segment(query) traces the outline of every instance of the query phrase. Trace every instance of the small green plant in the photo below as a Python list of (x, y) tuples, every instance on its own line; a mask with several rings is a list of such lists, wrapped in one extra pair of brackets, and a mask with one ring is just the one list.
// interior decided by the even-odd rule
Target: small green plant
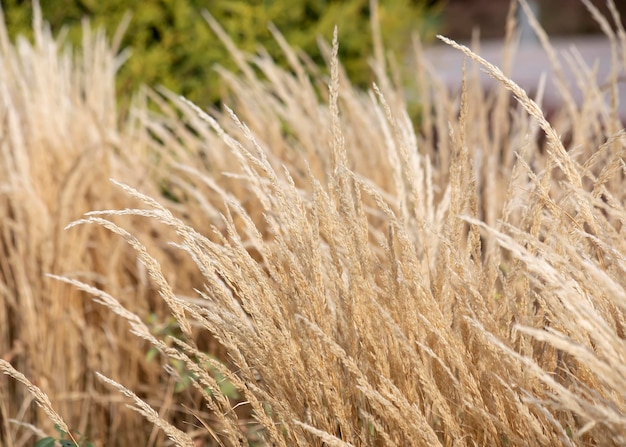
[(57, 445), (57, 441), (62, 447), (94, 447), (93, 443), (87, 440), (86, 436), (83, 435), (78, 432), (77, 433), (80, 437), (76, 442), (71, 439), (66, 439), (67, 433), (57, 424), (54, 425), (55, 429), (58, 433), (58, 439), (54, 437), (50, 436), (41, 439), (35, 443), (35, 447), (53, 447)]
[[(147, 320), (148, 324), (153, 328), (155, 334), (165, 339), (174, 338), (179, 340), (186, 341), (184, 336), (175, 318), (171, 317), (167, 319), (164, 323), (158, 323), (156, 314), (151, 314)], [(183, 361), (168, 358), (168, 363), (175, 371), (178, 379), (174, 387), (174, 392), (179, 393), (186, 390), (197, 378), (186, 366)], [(219, 371), (211, 365), (197, 360), (197, 363), (210, 372), (211, 376), (215, 378), (222, 394), (231, 399), (239, 399), (239, 394), (234, 385)], [(149, 362), (153, 360), (159, 352), (157, 348), (151, 347), (146, 354), (146, 360)], [(212, 394), (211, 390), (207, 388), (207, 393)], [(209, 356), (211, 359), (215, 360), (213, 356)]]

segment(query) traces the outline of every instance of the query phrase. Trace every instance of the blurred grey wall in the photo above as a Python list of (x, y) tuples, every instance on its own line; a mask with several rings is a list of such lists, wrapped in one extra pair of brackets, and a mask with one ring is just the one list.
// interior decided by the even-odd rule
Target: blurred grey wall
[[(454, 39), (465, 40), (470, 39), (473, 28), (479, 27), (482, 38), (498, 38), (504, 36), (505, 21), (510, 4), (509, 0), (444, 0), (444, 7), (441, 20), (442, 24), (441, 34)], [(600, 28), (580, 0), (536, 0), (535, 5), (540, 21), (545, 30), (551, 35), (593, 34), (600, 33)], [(626, 0), (615, 0), (615, 4), (621, 13), (622, 21), (626, 23)], [(590, 0), (605, 16), (608, 12), (605, 0)]]

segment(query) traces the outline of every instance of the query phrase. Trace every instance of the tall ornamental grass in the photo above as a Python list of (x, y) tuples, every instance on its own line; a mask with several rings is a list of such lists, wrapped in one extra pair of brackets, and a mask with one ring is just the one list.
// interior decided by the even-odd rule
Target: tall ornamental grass
[[(17, 199), (13, 195), (29, 188), (6, 188), (3, 250), (25, 264), (16, 274), (12, 262), (3, 264), (3, 340), (13, 340), (11, 363), (0, 361), (1, 370), (27, 386), (3, 379), (0, 389), (4, 443), (24, 446), (33, 398), (52, 420), (77, 439), (79, 429), (100, 445), (221, 445), (329, 446), (622, 445), (626, 442), (626, 263), (624, 163), (626, 141), (617, 101), (622, 70), (626, 67), (626, 33), (612, 1), (608, 18), (584, 1), (612, 44), (612, 70), (608, 80), (597, 80), (593, 69), (571, 51), (564, 66), (535, 20), (530, 21), (553, 63), (555, 76), (531, 97), (506, 75), (515, 62), (515, 4), (509, 13), (503, 68), (494, 67), (469, 48), (441, 37), (468, 58), (460, 91), (448, 92), (424, 57), (416, 39), (413, 78), (403, 81), (378, 46), (372, 66), (376, 81), (367, 93), (351, 87), (337, 57), (339, 42), (323, 45), (331, 74), (327, 79), (275, 32), (292, 69), (281, 70), (263, 50), (253, 56), (239, 51), (210, 16), (205, 17), (239, 65), (240, 75), (217, 69), (230, 89), (223, 109), (203, 110), (171, 92), (144, 90), (125, 127), (114, 120), (94, 135), (117, 135), (104, 164), (90, 152), (83, 133), (64, 133), (58, 159), (69, 157), (70, 140), (87, 155), (75, 185), (32, 174), (35, 165), (45, 170), (28, 139), (39, 124), (20, 124), (37, 116), (25, 112), (18, 127), (21, 147), (6, 137), (1, 146), (30, 168), (14, 176), (34, 191)], [(43, 109), (53, 104), (60, 120), (63, 101), (43, 101), (61, 90), (47, 87), (38, 92), (10, 87)], [(559, 90), (563, 104), (548, 121), (542, 111), (542, 94), (547, 87)], [(418, 120), (411, 116), (403, 86), (412, 82), (422, 110)], [(497, 88), (484, 92), (477, 70), (483, 69), (498, 81)], [(579, 103), (566, 83), (569, 75), (577, 81), (582, 98)], [(73, 407), (64, 399), (70, 385), (81, 389)], [(135, 421), (115, 395), (147, 420), (144, 426)], [(171, 316), (166, 330), (150, 322), (147, 311), (162, 319)], [(41, 236), (53, 249), (36, 251)], [(64, 191), (72, 208), (59, 208)], [(5, 42), (2, 57), (18, 50)], [(76, 101), (89, 99), (87, 84)], [(8, 118), (21, 109), (5, 107)], [(39, 41), (42, 47), (54, 41), (48, 36)], [(37, 123), (50, 122), (50, 110)], [(47, 194), (58, 199), (45, 207)], [(89, 132), (87, 123), (72, 131)], [(51, 61), (62, 60), (55, 47)], [(107, 194), (89, 194), (97, 186)]]

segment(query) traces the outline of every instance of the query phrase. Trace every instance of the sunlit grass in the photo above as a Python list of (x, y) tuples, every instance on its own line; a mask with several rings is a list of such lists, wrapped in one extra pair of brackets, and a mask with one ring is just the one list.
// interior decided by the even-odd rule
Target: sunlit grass
[[(85, 434), (97, 445), (363, 445), (620, 445), (626, 442), (626, 403), (624, 183), (626, 138), (611, 88), (602, 90), (589, 75), (580, 105), (563, 96), (564, 108), (548, 121), (541, 110), (541, 95), (531, 98), (498, 69), (467, 48), (444, 39), (500, 82), (494, 90), (485, 93), (478, 78), (467, 74), (459, 92), (446, 92), (416, 46), (415, 84), (425, 110), (419, 123), (411, 120), (401, 88), (385, 76), (381, 60), (373, 62), (377, 80), (368, 93), (352, 88), (337, 59), (338, 41), (326, 48), (330, 77), (326, 80), (281, 40), (292, 70), (281, 69), (264, 53), (253, 57), (229, 47), (244, 76), (220, 72), (229, 85), (228, 108), (204, 111), (172, 93), (145, 91), (127, 122), (119, 123), (112, 105), (98, 121), (90, 98), (112, 101), (112, 90), (89, 96), (73, 90), (90, 71), (51, 70), (64, 60), (52, 38), (44, 34), (33, 48), (3, 42), (3, 56), (16, 61), (3, 77), (11, 102), (6, 108), (3, 173), (5, 177), (2, 274), (1, 350), (11, 354), (2, 370), (25, 384), (53, 422)], [(0, 383), (1, 440), (9, 446), (33, 443), (23, 426), (7, 422), (9, 417), (51, 430), (37, 413), (26, 410), (30, 395), (4, 378)], [(626, 54), (626, 35), (616, 13), (605, 27), (617, 55)], [(114, 65), (112, 54), (99, 36), (84, 51)], [(25, 61), (45, 73), (22, 85), (17, 80)], [(114, 70), (107, 64), (101, 75), (88, 86), (112, 85)], [(609, 84), (616, 87), (626, 61), (616, 56)], [(509, 17), (506, 51), (513, 52), (513, 10)], [(55, 110), (60, 124), (41, 130)], [(133, 415), (118, 400), (126, 402), (147, 421)]]

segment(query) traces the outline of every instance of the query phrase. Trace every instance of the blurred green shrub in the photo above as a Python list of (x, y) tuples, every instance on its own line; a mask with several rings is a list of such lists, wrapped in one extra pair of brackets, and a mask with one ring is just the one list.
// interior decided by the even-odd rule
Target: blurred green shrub
[[(118, 89), (121, 97), (127, 97), (142, 83), (152, 86), (162, 85), (204, 106), (217, 102), (220, 97), (220, 83), (213, 70), (215, 63), (233, 69), (233, 63), (226, 49), (218, 40), (202, 17), (200, 12), (206, 8), (217, 20), (239, 47), (249, 52), (255, 52), (259, 46), (265, 47), (274, 58), (281, 62), (281, 53), (267, 26), (272, 21), (291, 45), (304, 51), (318, 63), (322, 62), (316, 40), (319, 35), (330, 41), (335, 23), (339, 27), (340, 57), (354, 83), (364, 85), (372, 78), (366, 61), (372, 52), (372, 40), (369, 19), (369, 0), (304, 0), (298, 1), (240, 0), (46, 0), (40, 2), (44, 19), (49, 22), (55, 35), (63, 26), (67, 27), (69, 41), (75, 44), (80, 42), (82, 17), (89, 17), (92, 25), (105, 27), (109, 36), (113, 35), (127, 10), (132, 13), (132, 20), (122, 42), (122, 48), (131, 47), (133, 54), (120, 71)], [(433, 35), (437, 17), (434, 0), (379, 0), (379, 15), (384, 42), (387, 50), (398, 55), (410, 44), (410, 34), (416, 31), (425, 36)], [(31, 33), (32, 0), (1, 0), (10, 35)]]

